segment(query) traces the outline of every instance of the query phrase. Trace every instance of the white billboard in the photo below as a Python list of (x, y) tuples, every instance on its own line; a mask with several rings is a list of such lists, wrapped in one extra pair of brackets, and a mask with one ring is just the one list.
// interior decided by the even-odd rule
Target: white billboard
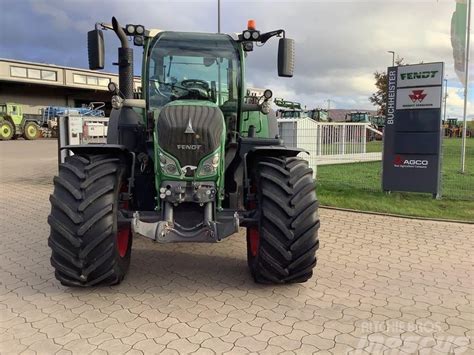
[(443, 75), (443, 64), (441, 61), (440, 63), (420, 64), (416, 65), (400, 66), (398, 67), (397, 82), (397, 88), (407, 87), (426, 86), (442, 85)]
[(396, 99), (396, 110), (415, 109), (420, 109), (441, 108), (441, 101), (442, 89), (440, 85), (435, 87), (425, 87), (405, 88), (397, 90)]

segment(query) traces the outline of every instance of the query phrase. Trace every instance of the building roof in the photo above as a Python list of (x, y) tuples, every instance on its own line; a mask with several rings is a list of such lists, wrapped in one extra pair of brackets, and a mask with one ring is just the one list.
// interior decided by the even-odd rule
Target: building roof
[[(116, 74), (100, 71), (94, 71), (86, 69), (33, 62), (10, 59), (0, 58), (0, 81), (14, 82), (18, 83), (33, 84), (95, 90), (108, 91), (107, 85), (111, 81), (118, 83), (118, 74)], [(140, 77), (134, 77), (135, 90), (141, 85)]]

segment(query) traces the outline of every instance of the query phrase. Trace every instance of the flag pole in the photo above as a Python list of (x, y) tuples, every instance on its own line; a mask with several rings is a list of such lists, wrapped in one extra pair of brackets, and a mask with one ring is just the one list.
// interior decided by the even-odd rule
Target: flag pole
[(466, 146), (467, 124), (467, 109), (468, 93), (469, 69), (469, 62), (470, 40), (470, 34), (471, 12), (471, 4), (472, 0), (468, 0), (467, 19), (467, 29), (466, 44), (465, 67), (465, 78), (464, 99), (463, 122), (462, 142), (461, 163), (461, 173), (465, 173), (465, 162)]
[(218, 21), (218, 33), (222, 32), (221, 31), (221, 17), (220, 15), (221, 11), (220, 6), (221, 8), (220, 4), (220, 0), (218, 0), (217, 3), (217, 9), (218, 15), (217, 13)]

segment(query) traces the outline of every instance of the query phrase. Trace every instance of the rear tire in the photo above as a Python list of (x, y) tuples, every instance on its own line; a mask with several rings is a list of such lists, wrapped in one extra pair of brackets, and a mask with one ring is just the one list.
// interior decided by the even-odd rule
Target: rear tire
[(15, 133), (13, 125), (8, 121), (6, 120), (1, 120), (0, 123), (0, 140), (11, 140)]
[(129, 267), (131, 254), (132, 239), (130, 223), (119, 223), (118, 219), (119, 209), (128, 209), (128, 201), (120, 200), (127, 185), (125, 164), (117, 157), (112, 155), (75, 155), (67, 158), (59, 168), (59, 175), (54, 178), (54, 191), (50, 198), (52, 206), (48, 221), (51, 227), (51, 231), (48, 243), (52, 250), (51, 263), (55, 270), (55, 276), (63, 285), (72, 286), (114, 285), (122, 281)]
[(27, 140), (34, 140), (38, 138), (40, 134), (40, 128), (36, 123), (32, 122), (27, 122), (24, 128), (23, 135), (23, 137)]
[(306, 161), (296, 157), (287, 157), (277, 158), (267, 157), (258, 161), (255, 172), (257, 213), (259, 222), (257, 226), (247, 228), (247, 241), (248, 263), (253, 277), (257, 283), (291, 283), (304, 282), (311, 278), (316, 262), (316, 251), (319, 247), (318, 232), (320, 221), (317, 213), (318, 205), (312, 171)]

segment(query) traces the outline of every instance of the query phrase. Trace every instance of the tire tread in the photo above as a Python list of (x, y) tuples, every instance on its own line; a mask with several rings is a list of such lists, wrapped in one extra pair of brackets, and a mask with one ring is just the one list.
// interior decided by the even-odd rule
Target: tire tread
[(260, 241), (257, 256), (252, 256), (248, 245), (249, 266), (256, 282), (261, 283), (283, 283), (304, 282), (313, 276), (313, 269), (317, 263), (316, 252), (319, 247), (318, 232), (320, 224), (317, 212), (318, 208), (312, 169), (308, 167), (308, 162), (297, 157), (265, 157), (258, 161), (256, 167), (256, 177), (258, 193)]
[(51, 263), (55, 270), (55, 276), (63, 285), (84, 287), (102, 284), (111, 285), (119, 283), (124, 277), (130, 261), (130, 249), (122, 259), (116, 248), (116, 216), (118, 205), (117, 198), (119, 189), (118, 185), (124, 174), (124, 164), (119, 158), (106, 154), (88, 154), (76, 155), (67, 158), (65, 163), (61, 164), (59, 168), (59, 174), (54, 179), (54, 191), (50, 197), (51, 205), (51, 212), (48, 218), (48, 222), (51, 228), (48, 244), (52, 250)]

